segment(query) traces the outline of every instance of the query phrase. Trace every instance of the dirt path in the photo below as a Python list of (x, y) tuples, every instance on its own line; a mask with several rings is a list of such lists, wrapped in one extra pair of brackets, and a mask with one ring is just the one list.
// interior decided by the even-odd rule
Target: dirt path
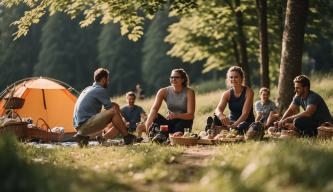
[(213, 155), (217, 153), (219, 147), (213, 146), (198, 146), (194, 147), (191, 147), (186, 150), (183, 154), (176, 158), (175, 163), (171, 164), (169, 168), (170, 169), (174, 169), (178, 171), (183, 172), (184, 175), (187, 176), (183, 181), (178, 181), (174, 182), (169, 185), (171, 191), (180, 192), (184, 191), (188, 191), (188, 188), (193, 181), (191, 183), (191, 179), (195, 178), (196, 175), (200, 174), (200, 169), (202, 169), (207, 166), (207, 163), (215, 156)]

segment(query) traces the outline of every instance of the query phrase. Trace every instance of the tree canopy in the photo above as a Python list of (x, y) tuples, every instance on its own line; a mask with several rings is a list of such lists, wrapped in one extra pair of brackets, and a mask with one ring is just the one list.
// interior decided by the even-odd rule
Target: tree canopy
[(81, 21), (80, 24), (83, 27), (90, 25), (98, 19), (103, 25), (111, 22), (120, 24), (121, 32), (122, 35), (128, 35), (129, 40), (137, 41), (143, 34), (144, 17), (153, 17), (157, 11), (163, 8), (167, 4), (171, 5), (168, 6), (170, 11), (181, 12), (196, 6), (196, 0), (138, 0), (134, 1), (122, 0), (2, 0), (3, 5), (9, 8), (22, 3), (27, 5), (30, 9), (20, 19), (13, 23), (18, 26), (18, 30), (15, 34), (17, 38), (27, 34), (30, 27), (34, 24), (40, 22), (41, 18), (46, 14), (54, 15), (55, 13), (60, 12), (67, 14), (72, 18), (75, 18), (81, 15), (85, 15)]

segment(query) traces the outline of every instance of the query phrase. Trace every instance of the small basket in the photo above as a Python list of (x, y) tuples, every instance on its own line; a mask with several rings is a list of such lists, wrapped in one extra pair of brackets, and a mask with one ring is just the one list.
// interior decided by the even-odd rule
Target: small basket
[(192, 146), (197, 145), (198, 143), (199, 138), (178, 137), (174, 137), (170, 136), (171, 145), (177, 145)]
[[(40, 118), (36, 121), (36, 126), (31, 128), (27, 128), (27, 132), (26, 136), (28, 140), (39, 140), (43, 142), (59, 142), (63, 139), (64, 135), (65, 134), (51, 132), (51, 131), (48, 125), (44, 119)], [(39, 122), (42, 122), (41, 126), (40, 124), (39, 126)]]
[(25, 99), (17, 97), (7, 97), (9, 98), (5, 98), (6, 102), (4, 106), (5, 109), (21, 109), (23, 107), (25, 100)]
[(318, 136), (318, 138), (327, 139), (333, 138), (333, 126), (330, 125), (332, 124), (322, 124), (321, 126), (317, 128), (318, 132), (317, 138)]

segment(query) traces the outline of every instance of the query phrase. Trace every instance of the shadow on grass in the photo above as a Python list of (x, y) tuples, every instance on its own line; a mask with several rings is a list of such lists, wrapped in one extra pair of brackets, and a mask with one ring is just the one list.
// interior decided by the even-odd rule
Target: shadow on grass
[(0, 191), (4, 192), (9, 191), (78, 191), (82, 192), (87, 191), (135, 191), (132, 187), (127, 184), (123, 183), (116, 177), (112, 175), (100, 174), (87, 170), (78, 170), (70, 168), (59, 167), (51, 163), (35, 162), (39, 160), (32, 160), (27, 158), (20, 152), (21, 150), (19, 145), (14, 137), (10, 135), (0, 136)]

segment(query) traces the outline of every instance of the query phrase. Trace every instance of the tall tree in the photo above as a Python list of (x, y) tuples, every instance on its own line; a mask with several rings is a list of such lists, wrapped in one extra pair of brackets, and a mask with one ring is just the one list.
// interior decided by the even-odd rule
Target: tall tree
[(245, 70), (247, 84), (250, 85), (249, 59), (256, 60), (256, 54), (258, 42), (254, 35), (257, 34), (257, 27), (253, 25), (254, 20), (250, 17), (244, 17), (244, 15), (248, 15), (255, 8), (250, 1), (228, 1), (198, 1), (198, 9), (190, 11), (184, 15), (181, 15), (181, 20), (170, 27), (170, 33), (166, 39), (166, 41), (172, 43), (173, 47), (168, 53), (173, 56), (182, 58), (183, 61), (188, 62), (193, 62), (202, 60), (206, 61), (205, 66), (205, 71), (208, 71), (212, 69), (222, 69), (231, 65), (239, 65)]
[(280, 109), (280, 112), (284, 111), (288, 107), (293, 96), (293, 79), (301, 73), (303, 48), (305, 28), (308, 9), (309, 5), (309, 1), (307, 0), (297, 1), (299, 0), (288, 0), (287, 4), (285, 24), (283, 36), (282, 51), (281, 55), (280, 74), (278, 88), (278, 101)]
[(100, 63), (100, 66), (108, 68), (110, 71), (110, 86), (111, 90), (110, 94), (115, 95), (119, 95), (131, 90), (134, 90), (136, 84), (141, 82), (141, 54), (142, 40), (136, 43), (127, 39), (126, 37), (121, 35), (119, 31), (119, 25), (113, 24), (109, 24), (104, 26), (102, 31), (99, 37), (99, 41), (98, 46), (99, 54), (98, 58)]
[(33, 70), (33, 66), (37, 63), (40, 46), (41, 24), (33, 27), (28, 35), (13, 42), (13, 37), (12, 35), (15, 30), (10, 24), (19, 18), (23, 14), (26, 9), (26, 6), (20, 6), (18, 7), (14, 7), (9, 9), (1, 7), (0, 24), (0, 67), (1, 71), (0, 86), (0, 90), (20, 79), (25, 78), (32, 76)]
[(267, 0), (256, 0), (256, 4), (258, 19), (259, 32), (260, 44), (260, 59), (259, 57), (260, 66), (261, 86), (269, 88), (270, 87), (269, 70), (269, 59), (268, 42), (267, 21)]
[(240, 0), (235, 0), (235, 7), (234, 7), (230, 4), (231, 7), (233, 11), (235, 11), (236, 20), (237, 28), (238, 35), (237, 35), (240, 47), (240, 53), (241, 59), (239, 64), (243, 69), (245, 73), (245, 79), (246, 85), (251, 86), (250, 79), (251, 79), (249, 69), (248, 58), (248, 54), (247, 47), (248, 49), (247, 43), (248, 45), (246, 34), (245, 36), (244, 29), (244, 20), (242, 11), (240, 8), (241, 4)]
[(96, 47), (97, 35), (99, 32), (98, 28), (93, 28), (93, 26), (80, 30), (76, 20), (70, 20), (66, 15), (58, 13), (48, 18), (42, 30), (42, 35), (41, 39), (42, 45), (38, 63), (34, 68), (34, 74), (38, 76), (46, 76), (64, 81), (79, 90), (91, 83), (92, 79), (92, 71), (97, 67), (96, 56), (97, 58)]
[(172, 19), (168, 18), (168, 13), (165, 11), (160, 11), (156, 16), (148, 28), (147, 32), (144, 36), (143, 55), (142, 71), (143, 75), (143, 79), (147, 88), (148, 93), (154, 92), (159, 88), (163, 86), (167, 86), (169, 83), (169, 77), (170, 73), (173, 68), (184, 67), (179, 59), (172, 58), (165, 53), (170, 49), (171, 45), (164, 42), (164, 39), (167, 35), (167, 29), (170, 24), (173, 23)]

